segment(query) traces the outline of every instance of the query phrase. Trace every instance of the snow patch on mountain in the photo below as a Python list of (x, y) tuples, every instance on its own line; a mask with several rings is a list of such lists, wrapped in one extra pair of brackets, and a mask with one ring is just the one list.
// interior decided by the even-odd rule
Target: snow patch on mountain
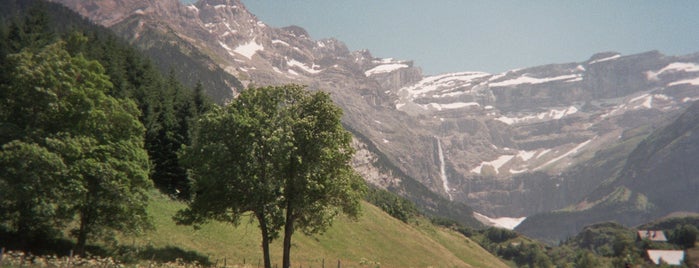
[[(490, 161), (485, 161), (481, 163), (476, 167), (469, 171), (473, 173), (480, 174), (485, 166), (490, 166), (494, 168), (497, 175), (501, 172), (500, 169), (506, 164), (510, 163), (509, 173), (514, 174), (529, 172), (530, 170), (527, 166), (527, 161), (531, 160), (536, 156), (537, 158), (547, 153), (550, 149), (541, 152), (535, 151), (530, 151), (522, 150), (512, 154), (501, 155), (497, 159)], [(518, 169), (516, 169), (512, 166), (517, 165), (522, 165), (522, 161), (524, 164)], [(504, 148), (507, 150), (511, 150), (512, 149)]]
[(517, 155), (517, 157), (521, 159), (523, 161), (527, 161), (529, 160), (536, 155), (537, 152), (535, 151), (520, 151)]
[(539, 120), (555, 120), (577, 113), (578, 109), (573, 106), (571, 106), (564, 109), (552, 109), (547, 112), (537, 113), (539, 114), (517, 117), (501, 116), (495, 119), (509, 125), (511, 125), (525, 122), (529, 122)]
[(264, 47), (256, 42), (255, 39), (253, 39), (247, 43), (244, 44), (237, 47), (233, 50), (234, 52), (243, 56), (251, 60), (253, 55), (254, 55), (259, 51), (263, 51)]
[(468, 84), (475, 79), (491, 75), (487, 73), (477, 72), (463, 72), (461, 73), (453, 73), (435, 76), (431, 76), (424, 79), (412, 86), (401, 89), (401, 91), (406, 91), (410, 97), (418, 97), (423, 96), (428, 93), (451, 88), (458, 83), (463, 84)]
[(234, 51), (234, 50), (229, 47), (229, 46), (224, 43), (220, 41), (219, 40), (219, 45), (227, 51), (229, 55), (234, 56), (235, 56)]
[(407, 68), (410, 66), (409, 65), (402, 63), (389, 63), (391, 64), (387, 64), (379, 65), (365, 72), (365, 76), (369, 77), (370, 76), (377, 74), (385, 73), (389, 73), (403, 68)]
[(670, 83), (666, 86), (670, 87), (685, 84), (695, 86), (699, 86), (699, 77), (696, 78), (683, 80), (682, 80)]
[(617, 54), (612, 56), (600, 59), (594, 60), (588, 63), (590, 64), (590, 65), (598, 63), (603, 62), (614, 60), (619, 58), (622, 56), (619, 54)]
[(548, 166), (561, 160), (566, 157), (576, 154), (584, 147), (595, 139), (597, 137), (595, 137), (591, 139), (586, 141), (579, 144), (575, 147), (563, 154), (555, 158), (550, 160), (544, 164), (534, 169), (535, 171), (538, 170), (542, 169)]
[(637, 109), (641, 108), (650, 109), (652, 108), (652, 105), (653, 95), (649, 94), (643, 94), (643, 95), (633, 98), (628, 102), (636, 105), (632, 109)]
[[(601, 118), (606, 118), (622, 114), (628, 111), (644, 109), (652, 109), (654, 106), (654, 101), (667, 102), (673, 103), (674, 99), (673, 98), (663, 94), (655, 94), (645, 93), (629, 99), (623, 103), (615, 106), (611, 109), (605, 113), (601, 115)], [(699, 86), (699, 77), (696, 82)], [(686, 82), (692, 82), (691, 80)]]
[(495, 170), (496, 174), (498, 174), (501, 167), (515, 157), (515, 155), (501, 155), (496, 159), (491, 161), (485, 162), (483, 162), (478, 166), (472, 169), (471, 172), (474, 173), (480, 174), (482, 170), (485, 166), (492, 166)]
[(659, 80), (659, 76), (666, 73), (685, 72), (699, 72), (699, 64), (693, 63), (679, 62), (675, 62), (669, 64), (663, 68), (657, 71), (650, 71), (646, 72), (647, 79), (653, 81)]
[(457, 109), (469, 107), (476, 107), (480, 106), (480, 104), (475, 102), (453, 102), (455, 103), (450, 103), (442, 104), (438, 103), (420, 104), (414, 104), (415, 107), (419, 107), (423, 110), (440, 111), (445, 110)]
[(452, 97), (465, 94), (471, 90), (475, 85), (477, 80), (490, 76), (491, 74), (480, 72), (461, 72), (459, 73), (450, 73), (441, 75), (431, 76), (425, 78), (413, 85), (401, 88), (396, 92), (399, 98), (396, 102), (396, 109), (400, 110), (408, 104), (415, 104), (415, 106), (420, 107), (424, 110), (427, 110), (431, 107), (436, 110), (461, 108), (469, 106), (481, 105), (475, 102), (464, 102), (448, 104), (442, 103), (419, 104), (413, 103), (415, 99), (425, 97), (439, 98), (448, 97)]
[(297, 67), (306, 72), (312, 74), (316, 74), (321, 72), (323, 70), (318, 69), (319, 67), (318, 65), (314, 64), (310, 67), (305, 64), (294, 59), (288, 59), (287, 61), (287, 65), (293, 67)]
[(503, 228), (510, 230), (512, 230), (516, 227), (522, 222), (527, 218), (525, 217), (521, 217), (517, 218), (511, 217), (505, 217), (491, 218), (489, 217), (474, 211), (474, 217), (486, 225)]
[(492, 87), (506, 87), (515, 86), (523, 84), (540, 84), (552, 82), (556, 81), (571, 82), (582, 81), (582, 75), (580, 74), (561, 75), (561, 76), (543, 78), (539, 78), (528, 76), (528, 74), (523, 74), (523, 75), (514, 79), (507, 80), (499, 82), (490, 83), (489, 85)]
[(276, 40), (272, 40), (272, 44), (281, 44), (285, 46), (291, 46), (286, 42), (281, 40), (275, 39)]

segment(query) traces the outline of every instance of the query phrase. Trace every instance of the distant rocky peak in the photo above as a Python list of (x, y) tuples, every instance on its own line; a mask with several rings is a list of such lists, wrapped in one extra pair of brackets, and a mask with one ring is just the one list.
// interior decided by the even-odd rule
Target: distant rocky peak
[(310, 36), (308, 32), (303, 28), (299, 26), (293, 25), (285, 27), (281, 29), (288, 34), (298, 38), (310, 39)]
[(49, 0), (49, 1), (61, 3), (96, 23), (100, 24), (106, 27), (111, 27), (130, 17), (135, 15), (156, 17), (162, 19), (169, 20), (178, 19), (183, 16), (189, 15), (189, 11), (177, 0)]
[(203, 4), (207, 5), (206, 4), (215, 6), (216, 5), (234, 6), (238, 5), (242, 5), (240, 1), (236, 0), (200, 0), (196, 3), (200, 5)]
[(315, 49), (323, 53), (332, 53), (336, 55), (346, 56), (350, 54), (349, 48), (342, 42), (336, 39), (332, 38), (323, 39), (316, 41)]
[(617, 52), (613, 52), (609, 51), (611, 52), (605, 52), (597, 53), (593, 55), (589, 58), (587, 62), (590, 63), (592, 63), (602, 61), (606, 59), (610, 59), (617, 58), (621, 56), (621, 54)]
[[(257, 21), (258, 19), (252, 14), (247, 10), (243, 4), (236, 0), (202, 0), (193, 5), (193, 6), (200, 10), (203, 18), (210, 17), (226, 17), (234, 21), (238, 21), (244, 19), (246, 20), (251, 19)], [(234, 16), (236, 17), (229, 17)]]

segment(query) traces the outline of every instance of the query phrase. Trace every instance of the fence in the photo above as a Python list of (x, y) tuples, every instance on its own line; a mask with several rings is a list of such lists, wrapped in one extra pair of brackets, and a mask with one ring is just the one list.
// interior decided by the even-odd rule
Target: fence
[[(228, 266), (227, 263), (227, 258), (222, 259), (222, 266), (219, 266), (219, 259), (216, 260), (213, 267), (220, 268), (232, 267), (236, 268), (241, 267), (252, 267), (261, 268), (264, 266), (259, 259), (255, 267), (247, 263), (245, 258), (243, 262), (242, 266), (238, 265)], [(326, 268), (326, 260), (323, 258), (318, 266), (314, 266), (309, 264), (304, 265), (300, 264), (297, 266), (291, 265), (292, 268), (298, 267), (301, 268), (311, 268), (315, 267)], [(342, 260), (337, 259), (337, 268), (343, 268)], [(279, 268), (279, 264), (272, 264), (272, 268)], [(335, 267), (330, 263), (328, 263), (328, 268)], [(366, 265), (362, 265), (360, 261), (360, 265), (356, 267), (367, 267)], [(349, 267), (355, 267), (354, 265)]]
[[(10, 266), (11, 267), (63, 267), (67, 268), (82, 267), (122, 267), (124, 266), (110, 257), (103, 258), (99, 257), (93, 257), (83, 258), (79, 256), (75, 256), (72, 249), (67, 256), (59, 257), (55, 255), (47, 256), (37, 256), (19, 251), (7, 251), (3, 246), (0, 250), (0, 267)], [(308, 268), (322, 268), (377, 267), (381, 266), (376, 262), (369, 262), (364, 259), (358, 262), (338, 260), (328, 261), (324, 258), (315, 263), (311, 264), (308, 263), (295, 265), (291, 267)], [(161, 263), (150, 261), (146, 264), (134, 265), (134, 267), (184, 267), (188, 268), (207, 267), (207, 266), (195, 262), (193, 263), (185, 262), (181, 259), (178, 259), (173, 262)], [(211, 267), (220, 268), (250, 268), (255, 267), (260, 268), (264, 266), (260, 260), (257, 261), (256, 266), (244, 259), (242, 265), (238, 264), (229, 264), (227, 258), (222, 259), (217, 259)], [(273, 264), (272, 267), (279, 268), (280, 264)]]

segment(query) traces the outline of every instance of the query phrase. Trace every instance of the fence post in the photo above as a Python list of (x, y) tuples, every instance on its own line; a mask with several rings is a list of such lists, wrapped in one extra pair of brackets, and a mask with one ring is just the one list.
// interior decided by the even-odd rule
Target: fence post
[(323, 257), (322, 262), (322, 268), (325, 268), (325, 260)]
[(336, 267), (341, 268), (341, 262), (338, 258), (338, 266)]
[(72, 261), (74, 253), (73, 249), (72, 251), (71, 249), (69, 252), (69, 255), (67, 267), (70, 268), (72, 265)]

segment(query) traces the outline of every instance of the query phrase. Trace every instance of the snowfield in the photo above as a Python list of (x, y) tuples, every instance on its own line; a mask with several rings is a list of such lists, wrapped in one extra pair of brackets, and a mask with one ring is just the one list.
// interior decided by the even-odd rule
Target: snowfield
[(602, 62), (614, 60), (619, 58), (622, 56), (619, 54), (617, 54), (609, 57), (596, 60), (589, 62), (590, 65)]
[(562, 76), (543, 78), (539, 78), (527, 76), (527, 74), (523, 74), (523, 75), (517, 78), (488, 84), (492, 87), (506, 87), (519, 85), (524, 84), (539, 84), (552, 82), (556, 81), (571, 82), (582, 81), (582, 75), (580, 74), (560, 75)]
[[(663, 68), (659, 70), (655, 71), (647, 71), (646, 76), (647, 80), (652, 81), (658, 81), (661, 75), (669, 73), (675, 73), (679, 72), (690, 73), (699, 72), (699, 64), (693, 63), (678, 62), (674, 62), (669, 64)], [(697, 85), (695, 81), (699, 78), (694, 78), (696, 79), (691, 79), (678, 81), (667, 84), (668, 87), (681, 84), (686, 84)]]
[(478, 166), (477, 167), (472, 169), (471, 172), (480, 174), (483, 167), (487, 166), (491, 166), (495, 168), (496, 175), (498, 172), (499, 174), (499, 169), (505, 164), (511, 160), (516, 156), (514, 155), (503, 155), (501, 156), (500, 156), (496, 159), (492, 161), (487, 162), (483, 162)]
[(256, 42), (255, 39), (254, 39), (249, 42), (245, 44), (241, 45), (237, 47), (233, 50), (234, 52), (243, 56), (251, 60), (253, 55), (257, 53), (259, 51), (263, 51), (264, 47)]
[(668, 87), (680, 85), (685, 84), (696, 86), (699, 85), (699, 77), (692, 79), (682, 80), (670, 83), (667, 85)]
[(314, 64), (310, 67), (305, 64), (294, 59), (289, 59), (291, 60), (287, 60), (287, 65), (291, 67), (297, 67), (308, 73), (312, 74), (316, 74), (321, 72), (323, 70), (316, 69), (320, 66)]
[(389, 64), (379, 65), (365, 72), (365, 76), (369, 77), (373, 75), (385, 73), (389, 73), (403, 68), (407, 68), (410, 66), (409, 65), (402, 63), (391, 63), (393, 64)]
[(507, 217), (491, 218), (489, 217), (474, 211), (474, 216), (480, 221), (487, 225), (503, 228), (510, 230), (512, 230), (518, 226), (522, 222), (527, 218), (525, 217), (514, 218), (512, 217)]
[(551, 111), (539, 113), (535, 115), (524, 116), (520, 117), (513, 117), (501, 116), (495, 119), (509, 125), (526, 122), (530, 122), (536, 120), (557, 120), (562, 118), (566, 116), (574, 114), (578, 112), (578, 108), (571, 106), (562, 110), (554, 109), (549, 110)]

